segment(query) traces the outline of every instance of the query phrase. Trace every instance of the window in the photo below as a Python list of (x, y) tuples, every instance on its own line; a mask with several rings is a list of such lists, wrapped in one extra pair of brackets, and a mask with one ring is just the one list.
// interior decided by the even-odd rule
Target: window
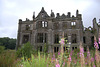
[(59, 23), (54, 23), (54, 29), (58, 29), (59, 27)]
[(37, 23), (37, 28), (41, 28), (42, 26), (42, 22), (40, 21), (38, 22)]
[[(64, 35), (65, 40), (68, 40), (68, 37), (66, 32)], [(67, 42), (64, 43), (67, 44)]]
[(37, 43), (47, 43), (47, 33), (38, 33), (37, 36)]
[(40, 52), (42, 52), (42, 46), (40, 46)]
[(86, 38), (87, 37), (83, 36), (83, 43), (86, 43)]
[(69, 50), (67, 48), (69, 47), (63, 47), (64, 51), (65, 51)]
[(22, 43), (27, 43), (29, 40), (29, 35), (23, 35), (23, 39)]
[(45, 27), (45, 23), (46, 22), (42, 21), (42, 27)]
[(55, 37), (54, 42), (55, 43), (59, 43), (59, 35), (57, 34), (55, 34), (54, 39)]
[(47, 27), (47, 22), (42, 21), (42, 27)]
[(26, 25), (26, 30), (29, 30), (31, 25)]
[(76, 34), (72, 34), (71, 38), (72, 40), (71, 39), (72, 43), (77, 43), (77, 38)]
[(74, 47), (72, 47), (72, 50), (74, 50)]
[(71, 26), (75, 26), (76, 24), (76, 22), (71, 22)]
[(58, 52), (59, 51), (59, 47), (54, 47), (54, 52)]
[(63, 22), (63, 29), (66, 29), (67, 27), (67, 22)]
[(37, 42), (39, 43), (43, 43), (43, 33), (38, 33), (37, 36)]
[(91, 36), (91, 43), (93, 47), (94, 45), (94, 36)]
[(45, 27), (47, 27), (47, 22), (45, 22)]

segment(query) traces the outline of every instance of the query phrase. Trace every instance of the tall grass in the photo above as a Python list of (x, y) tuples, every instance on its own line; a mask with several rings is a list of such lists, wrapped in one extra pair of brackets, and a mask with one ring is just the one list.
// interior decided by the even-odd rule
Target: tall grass
[(0, 67), (15, 67), (16, 63), (17, 63), (18, 59), (16, 59), (15, 52), (15, 50), (5, 50), (4, 52), (0, 54)]
[(61, 45), (61, 49), (58, 53), (57, 55), (57, 53), (53, 53), (53, 55), (51, 55), (51, 53), (47, 55), (43, 54), (45, 55), (40, 55), (40, 52), (38, 52), (38, 56), (36, 56), (32, 55), (31, 58), (24, 59), (24, 57), (21, 63), (20, 62), (20, 66), (27, 67), (100, 67), (100, 52), (99, 52), (97, 47), (96, 46), (95, 51), (90, 51), (88, 47), (87, 50), (87, 52), (84, 52), (84, 47), (83, 49), (82, 42), (79, 49), (72, 51), (66, 51), (68, 52), (64, 51), (66, 52), (63, 51), (64, 39), (63, 39), (60, 41)]

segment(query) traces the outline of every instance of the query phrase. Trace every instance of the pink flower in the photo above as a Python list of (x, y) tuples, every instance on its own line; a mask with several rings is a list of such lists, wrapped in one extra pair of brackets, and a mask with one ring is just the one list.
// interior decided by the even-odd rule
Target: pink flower
[(65, 61), (62, 66), (63, 67), (65, 66)]
[(84, 51), (83, 47), (80, 47), (80, 56), (83, 56), (84, 55)]
[(94, 64), (93, 67), (96, 67)]
[(98, 42), (99, 42), (100, 45), (100, 37)]
[(60, 44), (64, 45), (65, 43), (64, 37), (63, 39), (62, 37)]
[(56, 67), (60, 67), (60, 65), (58, 64), (56, 64)]
[(91, 61), (92, 62), (94, 62), (94, 58), (92, 56)]
[(94, 43), (94, 47), (97, 49), (99, 49), (98, 43), (95, 41)]
[(58, 55), (60, 55), (60, 51), (59, 50)]
[(68, 60), (71, 61), (71, 57), (70, 54)]

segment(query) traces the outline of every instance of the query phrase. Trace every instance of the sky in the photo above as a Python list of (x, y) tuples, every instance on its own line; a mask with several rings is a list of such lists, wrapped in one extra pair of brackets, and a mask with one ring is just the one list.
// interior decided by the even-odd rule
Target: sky
[(67, 15), (67, 12), (71, 12), (71, 15), (75, 15), (76, 14), (76, 10), (78, 9), (80, 14), (82, 14), (82, 17), (83, 25), (86, 27), (92, 26), (92, 22), (93, 18), (96, 18), (97, 20), (97, 22), (99, 22), (100, 16), (100, 0), (0, 0), (0, 37), (4, 37), (17, 38), (18, 24), (18, 20), (21, 19), (24, 21), (27, 18), (31, 20), (32, 20), (33, 13), (35, 10), (35, 14), (37, 17), (37, 15), (40, 11), (43, 6), (45, 10), (50, 16), (51, 11), (52, 9), (56, 16), (56, 13), (60, 13), (61, 16), (64, 12), (65, 15)]

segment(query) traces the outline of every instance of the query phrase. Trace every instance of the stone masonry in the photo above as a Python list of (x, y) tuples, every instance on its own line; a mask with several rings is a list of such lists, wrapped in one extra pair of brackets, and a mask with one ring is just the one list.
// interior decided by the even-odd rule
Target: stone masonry
[(45, 43), (48, 47), (48, 52), (53, 52), (54, 49), (54, 52), (58, 52), (60, 48), (59, 40), (62, 38), (62, 34), (64, 33), (64, 36), (66, 40), (67, 40), (69, 41), (65, 44), (64, 49), (65, 51), (65, 48), (68, 48), (67, 45), (70, 45), (70, 49), (73, 50), (79, 48), (80, 43), (81, 41), (83, 45), (86, 49), (87, 46), (93, 45), (94, 37), (94, 36), (98, 37), (99, 35), (99, 30), (100, 32), (99, 28), (99, 26), (100, 28), (99, 23), (96, 22), (96, 18), (93, 19), (93, 28), (91, 27), (85, 28), (83, 25), (82, 17), (81, 13), (80, 15), (78, 10), (76, 10), (76, 16), (72, 15), (72, 17), (70, 12), (67, 13), (67, 15), (63, 14), (61, 16), (58, 12), (56, 15), (56, 17), (53, 11), (51, 9), (51, 12), (50, 17), (44, 9), (44, 7), (42, 7), (42, 8), (38, 15), (35, 18), (35, 12), (33, 12), (33, 20), (30, 20), (26, 18), (25, 22), (24, 20), (23, 22), (20, 18), (19, 21), (18, 33), (17, 40), (16, 49), (17, 49), (29, 41), (34, 47), (35, 50), (40, 49), (40, 51), (43, 51), (44, 45)]

